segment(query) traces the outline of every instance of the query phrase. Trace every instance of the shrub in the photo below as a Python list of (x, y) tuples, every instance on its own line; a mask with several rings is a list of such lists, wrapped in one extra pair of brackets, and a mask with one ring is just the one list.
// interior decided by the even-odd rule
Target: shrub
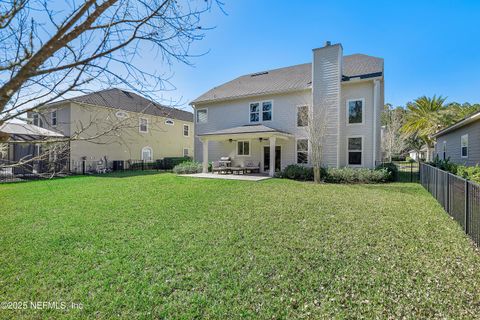
[(475, 182), (480, 183), (480, 165), (479, 167), (478, 164), (474, 166), (457, 166), (457, 175), (458, 175), (464, 178), (471, 180)]
[(415, 161), (415, 160), (409, 156), (407, 156), (405, 160), (410, 163), (416, 162)]
[(187, 161), (176, 165), (173, 169), (173, 172), (177, 174), (187, 174), (198, 173), (202, 172), (202, 164), (198, 162), (191, 161)]
[(188, 162), (192, 160), (191, 159), (190, 157), (166, 157), (162, 159), (161, 169), (168, 170), (172, 170), (175, 166), (184, 162)]
[(390, 180), (390, 174), (386, 168), (378, 169), (374, 170), (365, 168), (361, 168), (357, 169), (353, 168), (328, 168), (325, 181), (332, 183), (382, 183)]
[(390, 162), (391, 163), (383, 163), (379, 165), (374, 169), (379, 170), (386, 169), (389, 174), (388, 181), (395, 181), (398, 175), (398, 168), (395, 164)]
[(454, 174), (458, 173), (457, 172), (458, 165), (450, 161), (450, 158), (448, 158), (444, 160), (440, 160), (438, 156), (438, 154), (431, 163), (430, 161), (430, 163), (431, 165), (436, 167), (442, 170), (450, 172)]
[(313, 180), (313, 168), (299, 165), (295, 164), (291, 164), (293, 165), (288, 165), (279, 175), (284, 178), (296, 180), (300, 180), (304, 181)]
[(154, 162), (133, 162), (128, 162), (128, 169), (133, 170), (150, 170), (159, 169), (160, 163), (161, 160), (157, 160)]

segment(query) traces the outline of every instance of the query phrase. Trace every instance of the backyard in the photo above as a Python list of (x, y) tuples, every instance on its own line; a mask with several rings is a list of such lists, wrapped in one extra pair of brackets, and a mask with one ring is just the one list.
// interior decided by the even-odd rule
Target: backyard
[[(255, 182), (188, 178), (166, 173), (125, 174), (77, 177), (0, 185), (0, 262), (1, 318), (96, 318), (101, 319), (170, 318), (215, 318), (219, 319), (248, 318), (277, 319), (288, 318), (475, 318), (480, 312), (480, 256), (468, 238), (425, 189), (414, 183), (396, 183), (381, 185), (321, 185), (277, 179)], [(68, 307), (35, 309), (29, 307), (12, 310), (4, 303), (15, 302), (64, 302)]]

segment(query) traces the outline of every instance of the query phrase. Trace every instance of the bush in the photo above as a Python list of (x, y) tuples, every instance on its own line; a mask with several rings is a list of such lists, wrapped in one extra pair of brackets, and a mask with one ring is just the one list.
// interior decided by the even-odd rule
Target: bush
[(157, 160), (154, 162), (137, 162), (131, 163), (130, 161), (127, 168), (131, 170), (152, 170), (159, 169), (161, 164), (160, 163), (161, 160)]
[(162, 164), (161, 165), (161, 169), (168, 170), (172, 170), (175, 166), (184, 162), (190, 162), (192, 159), (189, 157), (166, 157), (161, 160)]
[(385, 171), (386, 169), (389, 175), (388, 180), (389, 181), (395, 181), (398, 175), (398, 168), (395, 164), (390, 162), (391, 163), (383, 163), (379, 165), (374, 169), (379, 170), (385, 169)]
[(202, 172), (202, 164), (198, 162), (191, 161), (187, 161), (180, 164), (178, 164), (173, 168), (173, 172), (177, 174), (187, 174), (198, 173)]
[(386, 168), (378, 169), (374, 170), (365, 168), (361, 168), (357, 169), (353, 168), (343, 168), (339, 169), (335, 168), (328, 168), (325, 181), (332, 183), (381, 183), (389, 181), (390, 177), (390, 174)]
[(288, 165), (282, 172), (275, 176), (281, 175), (280, 176), (284, 178), (296, 180), (309, 181), (313, 180), (313, 168), (299, 165), (295, 164), (291, 164), (293, 165)]
[(440, 160), (438, 156), (438, 154), (431, 163), (429, 164), (440, 169), (446, 171), (450, 172), (454, 174), (457, 174), (457, 171), (458, 165), (450, 161), (450, 158), (448, 158), (444, 160)]
[(409, 156), (407, 156), (405, 160), (410, 163), (416, 162), (415, 161), (415, 160)]
[(457, 166), (457, 175), (458, 175), (466, 179), (468, 179), (478, 183), (480, 183), (480, 165), (479, 167), (478, 164), (474, 166)]

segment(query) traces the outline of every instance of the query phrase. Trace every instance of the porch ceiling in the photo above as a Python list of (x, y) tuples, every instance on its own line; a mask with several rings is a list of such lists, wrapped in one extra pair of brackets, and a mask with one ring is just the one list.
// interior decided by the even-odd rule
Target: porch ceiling
[(206, 133), (197, 136), (202, 139), (213, 140), (243, 139), (260, 138), (266, 138), (275, 137), (281, 139), (287, 139), (293, 137), (293, 135), (289, 133), (282, 131), (263, 125), (243, 125), (245, 126), (234, 127), (230, 128)]

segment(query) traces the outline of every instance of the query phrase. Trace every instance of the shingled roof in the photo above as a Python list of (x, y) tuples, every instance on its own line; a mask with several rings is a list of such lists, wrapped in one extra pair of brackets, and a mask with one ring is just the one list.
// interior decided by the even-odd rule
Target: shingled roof
[[(190, 103), (194, 104), (252, 96), (286, 92), (307, 89), (311, 88), (312, 74), (312, 63), (307, 63), (298, 65), (276, 69), (241, 76), (233, 80), (223, 84), (208, 91)], [(355, 77), (365, 78), (381, 76), (383, 73), (383, 59), (362, 54), (354, 54), (343, 57), (342, 81), (347, 81)]]
[(79, 103), (83, 103), (92, 105), (108, 107), (127, 111), (153, 115), (185, 121), (193, 122), (193, 113), (170, 107), (163, 106), (132, 92), (127, 91), (116, 88), (113, 88), (68, 99), (67, 100)]

